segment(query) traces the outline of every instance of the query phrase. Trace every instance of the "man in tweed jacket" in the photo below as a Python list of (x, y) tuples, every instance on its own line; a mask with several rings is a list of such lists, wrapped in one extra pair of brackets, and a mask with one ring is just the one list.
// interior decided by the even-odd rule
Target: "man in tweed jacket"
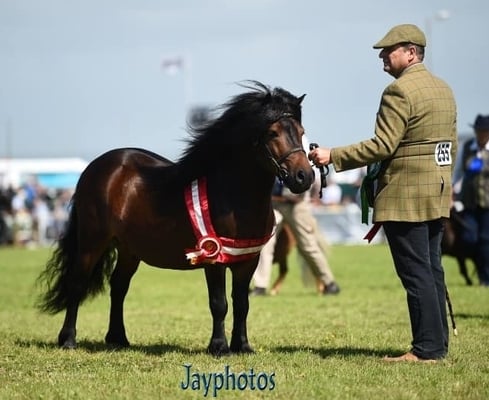
[(377, 225), (382, 224), (387, 238), (397, 273), (406, 291), (413, 338), (411, 351), (397, 357), (385, 357), (387, 361), (432, 361), (446, 357), (448, 350), (448, 328), (445, 301), (445, 285), (440, 246), (443, 229), (442, 217), (448, 217), (451, 201), (451, 178), (457, 150), (456, 117), (456, 105), (452, 91), (446, 83), (431, 74), (422, 63), (426, 41), (424, 33), (415, 25), (405, 24), (393, 27), (373, 48), (381, 50), (379, 56), (383, 61), (384, 71), (396, 78), (383, 92), (375, 124), (375, 136), (356, 144), (331, 149), (321, 148), (310, 151), (309, 158), (318, 166), (332, 163), (338, 172), (374, 163), (381, 162), (377, 180), (373, 218)]

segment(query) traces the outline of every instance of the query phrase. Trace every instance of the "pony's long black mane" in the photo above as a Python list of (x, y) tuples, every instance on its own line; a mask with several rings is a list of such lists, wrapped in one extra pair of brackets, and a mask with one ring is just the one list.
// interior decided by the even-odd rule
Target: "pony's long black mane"
[(301, 123), (301, 105), (302, 97), (298, 98), (282, 88), (271, 88), (257, 81), (247, 81), (238, 85), (251, 90), (234, 97), (217, 109), (221, 111), (221, 115), (199, 127), (189, 126), (190, 139), (186, 140), (188, 145), (180, 158), (174, 166), (180, 178), (186, 181), (190, 181), (217, 168), (223, 168), (223, 163), (236, 161), (236, 155), (255, 146), (263, 140), (268, 127), (286, 113)]

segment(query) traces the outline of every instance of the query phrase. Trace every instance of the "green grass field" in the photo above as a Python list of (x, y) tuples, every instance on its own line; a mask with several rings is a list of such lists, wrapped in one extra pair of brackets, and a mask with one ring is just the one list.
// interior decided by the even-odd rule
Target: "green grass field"
[[(489, 288), (467, 287), (458, 273), (454, 260), (446, 258), (444, 262), (459, 334), (451, 338), (450, 353), (447, 359), (434, 365), (418, 364), (386, 364), (381, 357), (409, 350), (410, 330), (404, 292), (393, 269), (387, 246), (333, 246), (329, 260), (343, 292), (337, 297), (318, 296), (314, 289), (302, 286), (295, 257), (291, 256), (291, 271), (280, 295), (273, 297), (251, 297), (248, 324), (249, 339), (256, 353), (215, 358), (205, 353), (211, 331), (211, 317), (208, 308), (203, 270), (185, 272), (155, 269), (142, 265), (134, 278), (126, 301), (125, 322), (132, 348), (116, 351), (108, 349), (103, 342), (108, 322), (109, 300), (108, 292), (80, 307), (78, 323), (78, 349), (68, 352), (57, 348), (56, 339), (64, 315), (49, 316), (38, 313), (33, 305), (36, 297), (34, 282), (49, 255), (49, 250), (32, 250), (0, 249), (1, 288), (0, 293), (0, 399), (200, 399), (204, 398), (245, 399), (489, 399)], [(232, 318), (228, 314), (227, 329), (229, 339)], [(214, 387), (222, 383), (223, 389), (214, 392)], [(188, 373), (191, 384), (186, 388)]]

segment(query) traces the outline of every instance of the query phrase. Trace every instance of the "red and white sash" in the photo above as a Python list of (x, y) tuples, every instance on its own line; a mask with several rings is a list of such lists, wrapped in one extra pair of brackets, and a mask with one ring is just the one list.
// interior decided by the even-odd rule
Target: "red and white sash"
[(197, 241), (196, 248), (186, 250), (186, 256), (192, 265), (203, 263), (233, 263), (253, 258), (258, 254), (271, 237), (271, 235), (260, 239), (235, 239), (217, 236), (214, 230), (210, 216), (207, 192), (206, 177), (201, 178), (193, 181), (190, 186), (185, 189), (185, 200), (187, 208)]

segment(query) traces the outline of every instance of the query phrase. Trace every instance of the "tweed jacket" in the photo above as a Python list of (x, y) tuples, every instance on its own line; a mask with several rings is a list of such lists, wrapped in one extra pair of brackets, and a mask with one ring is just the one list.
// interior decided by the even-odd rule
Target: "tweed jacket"
[(394, 221), (415, 222), (427, 221), (449, 216), (451, 201), (451, 178), (457, 152), (456, 105), (452, 91), (446, 83), (429, 72), (423, 64), (419, 63), (407, 68), (398, 78), (384, 89), (376, 119), (374, 137), (356, 144), (332, 149), (331, 159), (336, 171), (351, 169), (377, 162), (382, 162), (377, 182), (373, 218), (374, 222)]

